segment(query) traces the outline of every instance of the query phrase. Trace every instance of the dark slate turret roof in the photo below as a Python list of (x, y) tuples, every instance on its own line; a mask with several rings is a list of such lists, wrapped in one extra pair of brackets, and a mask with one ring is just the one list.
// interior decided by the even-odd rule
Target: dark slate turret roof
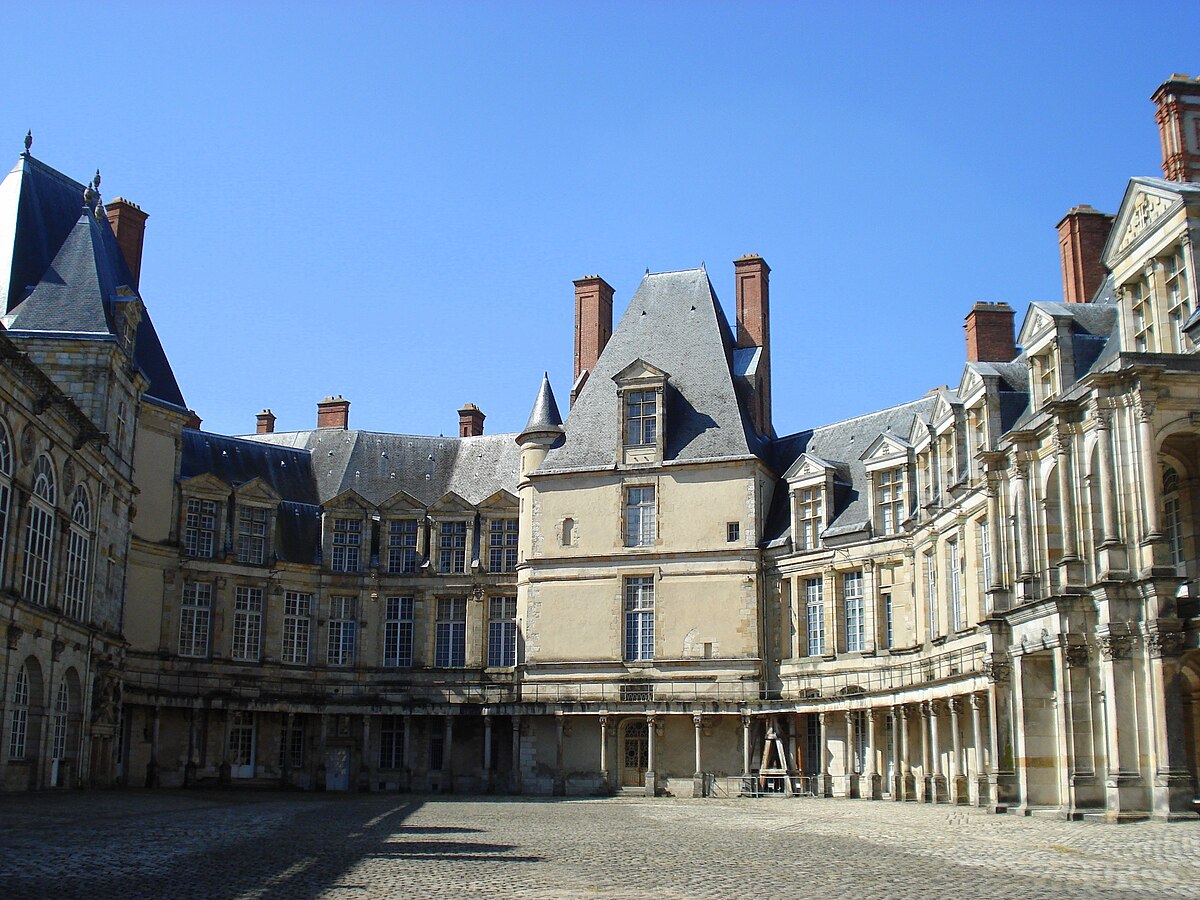
[(403, 490), (427, 505), (452, 492), (475, 505), (503, 489), (515, 494), (519, 475), (520, 451), (512, 433), (469, 437), (433, 437), (326, 428), (309, 431), (276, 433), (245, 436), (244, 441), (311, 452), (311, 464), (320, 503), (353, 489), (370, 503), (381, 504)]
[(639, 358), (669, 374), (669, 386), (664, 409), (664, 461), (668, 463), (746, 457), (763, 450), (740, 404), (733, 382), (734, 339), (704, 268), (645, 275), (574, 404), (565, 423), (566, 441), (548, 454), (539, 471), (610, 468), (615, 465), (620, 432), (614, 376)]
[(548, 373), (544, 373), (543, 379), (528, 420), (522, 434), (546, 432), (561, 430), (563, 424), (560, 412), (548, 377)]
[[(112, 334), (112, 304), (119, 294), (130, 299), (138, 295), (132, 287), (134, 281), (105, 216), (94, 217), (82, 210), (84, 186), (25, 153), (0, 185), (0, 315), (21, 312), (8, 326), (11, 331), (43, 334), (93, 334), (105, 337)], [(147, 397), (186, 410), (185, 401), (147, 311), (136, 334), (135, 361), (149, 381)]]

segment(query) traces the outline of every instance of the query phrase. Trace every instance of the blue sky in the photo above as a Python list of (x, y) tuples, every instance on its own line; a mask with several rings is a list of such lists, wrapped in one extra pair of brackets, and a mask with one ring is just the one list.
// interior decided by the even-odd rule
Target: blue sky
[(216, 432), (252, 432), (256, 411), (271, 406), (281, 431), (313, 427), (316, 401), (332, 392), (350, 398), (352, 427), (412, 433), (457, 433), (456, 409), (469, 400), (486, 411), (488, 432), (520, 430), (546, 369), (564, 408), (572, 373), (572, 279), (599, 272), (615, 287), (618, 318), (645, 272), (705, 265), (732, 320), (734, 257), (758, 251), (771, 265), (775, 424), (783, 434), (905, 401), (961, 375), (963, 315), (978, 300), (1028, 301), (1062, 297), (1055, 223), (1079, 202), (1114, 212), (1129, 176), (1160, 174), (1158, 136), (1148, 95), (1172, 72), (1200, 73), (1195, 47), (1200, 4), (888, 3), (447, 3), (46, 4), (4, 24), (8, 94), (1, 114), (14, 162), (27, 127), (34, 132), (33, 155), (83, 181), (99, 166), (106, 198), (123, 195), (149, 212), (141, 288), (189, 403)]

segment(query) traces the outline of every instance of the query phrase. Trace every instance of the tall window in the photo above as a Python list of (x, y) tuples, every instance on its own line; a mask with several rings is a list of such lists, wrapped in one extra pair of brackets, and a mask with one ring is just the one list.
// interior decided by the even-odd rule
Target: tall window
[(384, 654), (383, 665), (391, 667), (411, 667), (413, 660), (414, 597), (387, 597), (385, 601), (384, 644)]
[(5, 562), (7, 558), (7, 541), (11, 495), (12, 458), (11, 441), (7, 425), (0, 421), (0, 581), (2, 581), (5, 569)]
[(877, 500), (880, 512), (881, 531), (884, 535), (899, 533), (904, 517), (904, 467), (897, 468), (880, 471), (877, 475)]
[(993, 563), (988, 518), (984, 517), (978, 520), (978, 526), (980, 537), (980, 548), (982, 565), (983, 589), (985, 591), (992, 586), (992, 567)]
[(859, 710), (852, 714), (854, 740), (853, 745), (853, 770), (855, 774), (862, 774), (865, 770), (868, 748), (867, 720), (865, 711)]
[(813, 549), (817, 548), (823, 520), (823, 489), (819, 486), (801, 489), (798, 494), (800, 529), (800, 549)]
[(961, 564), (958, 540), (954, 540), (947, 543), (947, 559), (950, 608), (950, 612), (953, 628), (961, 631), (966, 625), (963, 614), (964, 610), (961, 593)]
[(489, 572), (515, 572), (518, 560), (518, 519), (512, 519), (492, 519), (489, 524)]
[(1171, 563), (1178, 567), (1184, 563), (1183, 534), (1178, 472), (1172, 467), (1165, 467), (1163, 477), (1163, 486), (1166, 535)]
[(12, 704), (10, 724), (9, 758), (14, 759), (22, 759), (26, 756), (28, 722), (30, 698), (30, 682), (27, 667), (23, 664), (18, 671), (11, 700)]
[(360, 567), (360, 554), (362, 531), (362, 521), (358, 519), (334, 519), (332, 570), (336, 572), (358, 572)]
[(280, 743), (280, 766), (288, 765), (292, 768), (302, 768), (304, 764), (304, 733), (303, 720), (296, 716), (292, 716), (290, 728), (285, 728)]
[(184, 584), (180, 617), (179, 656), (205, 658), (208, 654), (211, 612), (211, 584), (204, 582), (188, 582)]
[(489, 601), (488, 667), (510, 667), (516, 665), (516, 620), (517, 602), (515, 597), (492, 597)]
[(413, 519), (390, 520), (388, 538), (388, 574), (404, 574), (415, 573), (417, 569), (417, 553), (418, 521)]
[(650, 445), (656, 443), (656, 414), (657, 392), (653, 390), (647, 391), (630, 391), (625, 394), (625, 446)]
[(69, 530), (67, 550), (67, 574), (65, 588), (65, 610), (67, 615), (80, 620), (85, 620), (87, 614), (90, 553), (90, 506), (86, 490), (81, 485), (76, 488), (72, 513), (72, 523)]
[(239, 508), (238, 527), (237, 559), (239, 563), (261, 564), (265, 561), (269, 510), (244, 506)]
[(843, 574), (842, 580), (846, 633), (846, 652), (860, 652), (864, 650), (864, 604), (862, 571)]
[(27, 525), (24, 558), (24, 596), (28, 601), (45, 606), (50, 580), (50, 566), (53, 550), (54, 526), (54, 505), (56, 501), (55, 477), (50, 460), (44, 455), (39, 457), (35, 466), (34, 488)]
[(1169, 321), (1172, 325), (1171, 332), (1174, 349), (1178, 352), (1183, 352), (1186, 346), (1182, 329), (1191, 312), (1191, 305), (1186, 272), (1186, 256), (1183, 251), (1183, 246), (1178, 246), (1165, 258), (1164, 269), (1165, 287)]
[(405, 720), (403, 716), (384, 716), (381, 722), (379, 768), (387, 770), (401, 769), (404, 764), (403, 753)]
[(884, 632), (885, 647), (889, 649), (894, 648), (894, 619), (892, 595), (891, 592), (887, 592), (882, 595), (882, 601), (885, 625)]
[(200, 558), (212, 558), (214, 554), (217, 513), (217, 504), (212, 500), (192, 499), (187, 500), (184, 535), (184, 548), (187, 555)]
[(1142, 279), (1130, 285), (1129, 294), (1134, 332), (1134, 351), (1139, 352), (1155, 352), (1157, 348), (1154, 333), (1153, 294), (1147, 282)]
[(652, 660), (654, 656), (654, 576), (635, 576), (626, 578), (625, 585), (625, 660), (630, 661)]
[(439, 536), (439, 572), (445, 574), (462, 574), (465, 570), (465, 556), (467, 529), (467, 522), (461, 521), (445, 521), (440, 523)]
[(357, 627), (356, 614), (356, 598), (352, 596), (332, 596), (329, 602), (329, 611), (327, 654), (327, 663), (331, 666), (350, 666), (354, 664)]
[(808, 656), (816, 656), (825, 654), (825, 623), (824, 616), (823, 583), (822, 578), (811, 578), (805, 580), (807, 647)]
[(55, 703), (52, 727), (51, 758), (60, 760), (66, 758), (69, 702), (69, 693), (65, 681), (59, 685)]
[(255, 662), (260, 659), (262, 626), (263, 594), (262, 589), (241, 586), (235, 588), (235, 607), (234, 612), (232, 656), (234, 660)]
[(435, 666), (444, 668), (461, 667), (465, 666), (465, 648), (466, 602), (465, 598), (442, 598), (437, 601), (437, 617), (435, 639)]
[(283, 641), (281, 659), (282, 663), (304, 665), (309, 662), (309, 654), (311, 623), (311, 594), (292, 591), (286, 591), (284, 597)]
[(924, 554), (925, 579), (926, 585), (926, 600), (928, 616), (928, 625), (929, 637), (932, 638), (938, 635), (937, 588), (937, 575), (935, 557), (933, 551), (929, 551)]
[(655, 488), (652, 486), (626, 487), (625, 500), (625, 544), (630, 547), (653, 546), (656, 538), (656, 515)]

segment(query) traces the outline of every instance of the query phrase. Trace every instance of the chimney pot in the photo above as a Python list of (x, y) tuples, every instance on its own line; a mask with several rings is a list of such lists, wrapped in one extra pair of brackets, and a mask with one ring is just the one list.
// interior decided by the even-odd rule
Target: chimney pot
[(1010, 362), (1017, 356), (1014, 332), (1014, 310), (1006, 303), (976, 302), (966, 317), (964, 327), (966, 334), (966, 356), (968, 362)]
[(350, 403), (339, 394), (335, 397), (331, 396), (317, 403), (317, 428), (336, 428), (347, 429)]
[(600, 275), (591, 275), (574, 281), (575, 293), (574, 381), (570, 399), (573, 404), (612, 334), (612, 303), (614, 290)]
[(1151, 99), (1157, 106), (1155, 117), (1160, 129), (1163, 174), (1166, 179), (1179, 182), (1200, 182), (1200, 79), (1176, 73), (1156, 89)]
[(256, 415), (257, 423), (256, 434), (265, 434), (274, 433), (276, 418), (270, 409), (265, 409)]
[(1113, 216), (1098, 211), (1089, 205), (1080, 205), (1071, 209), (1057, 225), (1064, 290), (1064, 301), (1068, 303), (1089, 303), (1097, 292), (1107, 273), (1101, 258), (1113, 223)]
[(118, 246), (130, 272), (133, 281), (132, 288), (138, 291), (144, 239), (145, 223), (148, 216), (138, 205), (119, 197), (105, 205), (106, 216), (115, 236)]
[(459, 419), (459, 437), (481, 436), (484, 432), (484, 425), (485, 415), (474, 403), (467, 403), (458, 411)]

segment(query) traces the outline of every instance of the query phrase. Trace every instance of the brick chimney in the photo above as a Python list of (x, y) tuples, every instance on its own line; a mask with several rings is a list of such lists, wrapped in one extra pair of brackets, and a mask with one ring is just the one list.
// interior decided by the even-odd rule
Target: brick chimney
[(769, 304), (769, 279), (770, 267), (759, 254), (748, 254), (734, 261), (737, 329), (736, 344), (739, 349), (762, 348), (752, 386), (751, 411), (756, 429), (761, 434), (769, 434), (772, 429)]
[(966, 335), (966, 357), (968, 362), (1010, 362), (1017, 356), (1014, 334), (1014, 310), (1006, 303), (999, 303), (977, 302), (966, 317), (964, 327)]
[(1155, 118), (1159, 125), (1162, 151), (1162, 167), (1165, 179), (1181, 182), (1200, 182), (1200, 79), (1181, 74), (1174, 74), (1155, 91), (1151, 99), (1157, 106)]
[(479, 436), (484, 433), (484, 425), (485, 415), (475, 404), (467, 403), (458, 411), (459, 419), (459, 437)]
[(275, 428), (276, 417), (270, 409), (265, 409), (256, 416), (257, 422), (256, 434), (269, 434), (274, 432)]
[(1113, 216), (1098, 211), (1089, 205), (1081, 205), (1071, 209), (1057, 225), (1059, 239), (1065, 303), (1085, 303), (1091, 301), (1107, 273), (1101, 260), (1103, 251), (1113, 223)]
[(575, 300), (574, 378), (570, 398), (572, 405), (612, 334), (612, 304), (614, 289), (599, 275), (591, 275), (574, 281)]
[(339, 428), (344, 429), (348, 428), (348, 416), (350, 401), (346, 400), (340, 394), (336, 397), (328, 397), (317, 403), (317, 428)]
[(119, 197), (105, 205), (106, 215), (133, 280), (132, 289), (137, 290), (139, 285), (145, 226), (148, 215), (135, 204)]

